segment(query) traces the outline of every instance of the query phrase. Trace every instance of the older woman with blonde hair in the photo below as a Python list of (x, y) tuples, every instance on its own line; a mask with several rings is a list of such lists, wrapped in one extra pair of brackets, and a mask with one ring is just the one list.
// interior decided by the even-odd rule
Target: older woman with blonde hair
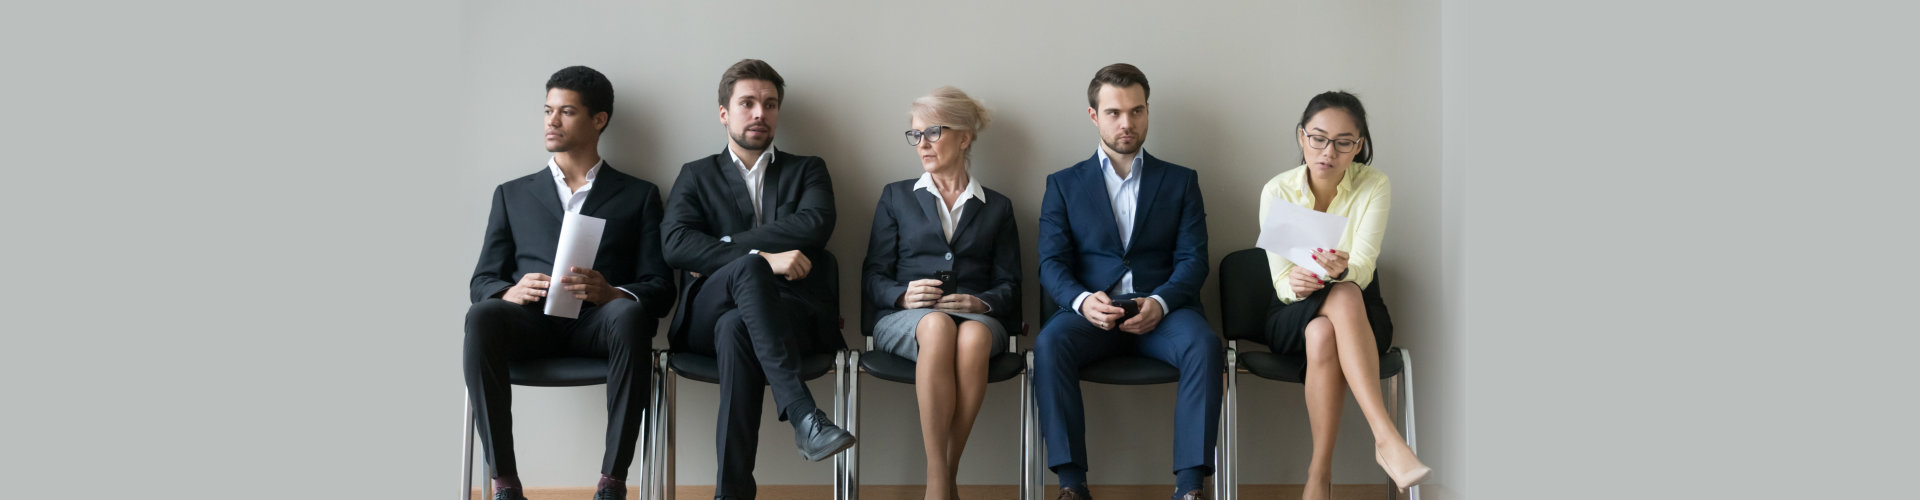
[(985, 396), (990, 358), (1011, 348), (1006, 327), (1020, 320), (1020, 248), (1010, 200), (999, 193), (982, 187), (969, 171), (971, 149), (991, 119), (986, 108), (958, 88), (941, 87), (913, 101), (906, 141), (919, 159), (920, 175), (884, 186), (875, 211), (868, 251), (863, 268), (863, 297), (877, 309), (873, 333), (876, 349), (916, 361), (916, 389), (927, 468), (926, 499), (953, 498), (958, 464)]

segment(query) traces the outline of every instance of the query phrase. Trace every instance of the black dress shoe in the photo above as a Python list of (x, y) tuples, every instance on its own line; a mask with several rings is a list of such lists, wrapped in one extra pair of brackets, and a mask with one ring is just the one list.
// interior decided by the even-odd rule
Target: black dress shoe
[(856, 439), (853, 435), (832, 423), (824, 411), (817, 409), (813, 412), (801, 417), (796, 427), (795, 441), (801, 455), (808, 461), (820, 461), (855, 444)]
[(625, 500), (627, 491), (623, 485), (622, 487), (610, 487), (599, 489), (592, 498), (594, 500)]
[(1196, 489), (1187, 492), (1184, 494), (1178, 497), (1178, 500), (1205, 500), (1201, 489)]
[(1071, 488), (1061, 487), (1055, 500), (1091, 500), (1091, 495), (1084, 495), (1077, 491)]
[(493, 500), (526, 500), (520, 489), (513, 487), (508, 487), (497, 490), (493, 496)]

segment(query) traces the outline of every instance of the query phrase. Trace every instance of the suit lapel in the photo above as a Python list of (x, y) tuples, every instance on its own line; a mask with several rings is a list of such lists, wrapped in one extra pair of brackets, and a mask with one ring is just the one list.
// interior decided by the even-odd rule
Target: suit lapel
[(1155, 205), (1157, 194), (1163, 184), (1165, 169), (1156, 164), (1157, 160), (1143, 152), (1144, 159), (1140, 167), (1141, 171), (1133, 173), (1141, 176), (1138, 197), (1135, 210), (1135, 219), (1133, 227), (1137, 235), (1147, 220), (1150, 212)]
[(939, 240), (943, 242), (947, 241), (943, 232), (941, 219), (938, 212), (942, 203), (935, 194), (921, 189), (913, 189), (911, 192), (916, 203), (920, 207), (927, 224), (932, 227)]
[(598, 212), (600, 208), (626, 187), (626, 179), (609, 164), (602, 163), (602, 168), (594, 182), (594, 186), (588, 192), (588, 197), (585, 201), (580, 212), (583, 215), (599, 217)]
[(564, 208), (561, 203), (556, 185), (551, 176), (551, 169), (542, 168), (541, 174), (530, 180), (528, 187), (533, 191), (532, 195), (539, 205), (543, 206), (549, 214), (553, 216), (556, 223), (563, 219)]
[(1082, 174), (1084, 188), (1094, 202), (1095, 208), (1095, 213), (1099, 215), (1101, 222), (1111, 229), (1108, 233), (1111, 239), (1108, 243), (1114, 248), (1124, 250), (1120, 236), (1120, 232), (1112, 205), (1112, 199), (1108, 196), (1105, 184), (1105, 173), (1097, 153)]
[(753, 208), (751, 203), (752, 197), (748, 188), (738, 169), (730, 160), (731, 154), (723, 149), (722, 154), (715, 157), (715, 170), (721, 177), (723, 182), (729, 189), (733, 196), (735, 215), (736, 221), (741, 224), (742, 230), (753, 227)]
[(958, 242), (964, 233), (970, 226), (971, 222), (980, 217), (980, 213), (984, 208), (984, 202), (976, 198), (969, 198), (963, 202), (964, 209), (962, 211), (960, 219), (955, 222), (954, 236), (950, 241)]

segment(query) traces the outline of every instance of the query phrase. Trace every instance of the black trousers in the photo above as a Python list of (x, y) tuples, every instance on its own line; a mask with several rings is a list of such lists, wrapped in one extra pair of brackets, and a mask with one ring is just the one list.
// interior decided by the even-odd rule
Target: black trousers
[(796, 297), (784, 296), (775, 282), (784, 278), (774, 274), (764, 258), (750, 254), (725, 265), (708, 277), (691, 300), (687, 350), (716, 357), (720, 376), (720, 398), (716, 443), (719, 471), (715, 495), (754, 499), (757, 487), (753, 477), (765, 389), (770, 386), (782, 420), (804, 416), (789, 411), (811, 411), (817, 407), (800, 374), (800, 359), (812, 350), (813, 316)]
[(544, 315), (542, 302), (519, 305), (495, 297), (471, 305), (467, 316), (463, 363), (466, 386), (476, 408), (477, 420), (486, 457), (497, 477), (517, 475), (512, 432), (511, 395), (508, 362), (515, 359), (571, 356), (608, 358), (609, 364), (607, 389), (608, 407), (605, 453), (601, 473), (624, 479), (633, 461), (652, 382), (648, 356), (658, 319), (647, 316), (641, 306), (631, 299), (618, 299), (603, 305), (583, 307), (577, 320)]

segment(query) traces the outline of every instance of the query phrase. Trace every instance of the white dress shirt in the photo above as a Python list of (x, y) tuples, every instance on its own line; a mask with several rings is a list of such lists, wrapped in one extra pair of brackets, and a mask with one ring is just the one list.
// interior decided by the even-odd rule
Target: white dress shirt
[(775, 151), (771, 146), (759, 156), (754, 164), (750, 166), (746, 165), (730, 146), (726, 148), (733, 163), (743, 178), (748, 189), (754, 216), (752, 223), (752, 227), (759, 227), (762, 223), (762, 207), (761, 203), (764, 184), (764, 178), (767, 168), (774, 156)]
[(576, 191), (570, 188), (565, 178), (565, 174), (558, 166), (555, 158), (550, 158), (548, 164), (549, 169), (554, 179), (563, 211), (578, 213), (591, 189), (599, 171), (606, 163), (602, 160), (589, 169), (584, 177), (584, 184)]
[(940, 219), (946, 240), (951, 243), (954, 236), (955, 226), (962, 214), (966, 201), (970, 198), (978, 199), (984, 203), (986, 200), (977, 180), (969, 175), (969, 179), (959, 198), (952, 203), (951, 208), (947, 208), (946, 201), (935, 185), (930, 173), (923, 173), (914, 186), (915, 190), (924, 189), (934, 195), (940, 204), (936, 211)]
[[(1118, 175), (1104, 149), (1096, 146), (1096, 154), (1101, 166), (1106, 190), (1116, 222), (1124, 252), (1130, 246), (1138, 200), (1145, 154), (1143, 150), (1134, 156), (1128, 177), (1123, 178)], [(1110, 298), (1118, 295), (1136, 293), (1133, 287), (1133, 273), (1129, 269), (1112, 288), (1105, 291)], [(1092, 292), (1083, 292), (1073, 301), (1072, 310), (1081, 314), (1081, 305)], [(1169, 312), (1165, 300), (1156, 294), (1149, 297), (1159, 303), (1162, 314)]]
[[(557, 190), (563, 211), (575, 213), (579, 213), (591, 189), (599, 171), (606, 164), (603, 160), (595, 164), (584, 176), (584, 183), (577, 191), (572, 189), (566, 181), (565, 174), (558, 166), (555, 158), (550, 158), (548, 166), (555, 182)], [(615, 287), (637, 302), (639, 298), (634, 293), (623, 288)]]

